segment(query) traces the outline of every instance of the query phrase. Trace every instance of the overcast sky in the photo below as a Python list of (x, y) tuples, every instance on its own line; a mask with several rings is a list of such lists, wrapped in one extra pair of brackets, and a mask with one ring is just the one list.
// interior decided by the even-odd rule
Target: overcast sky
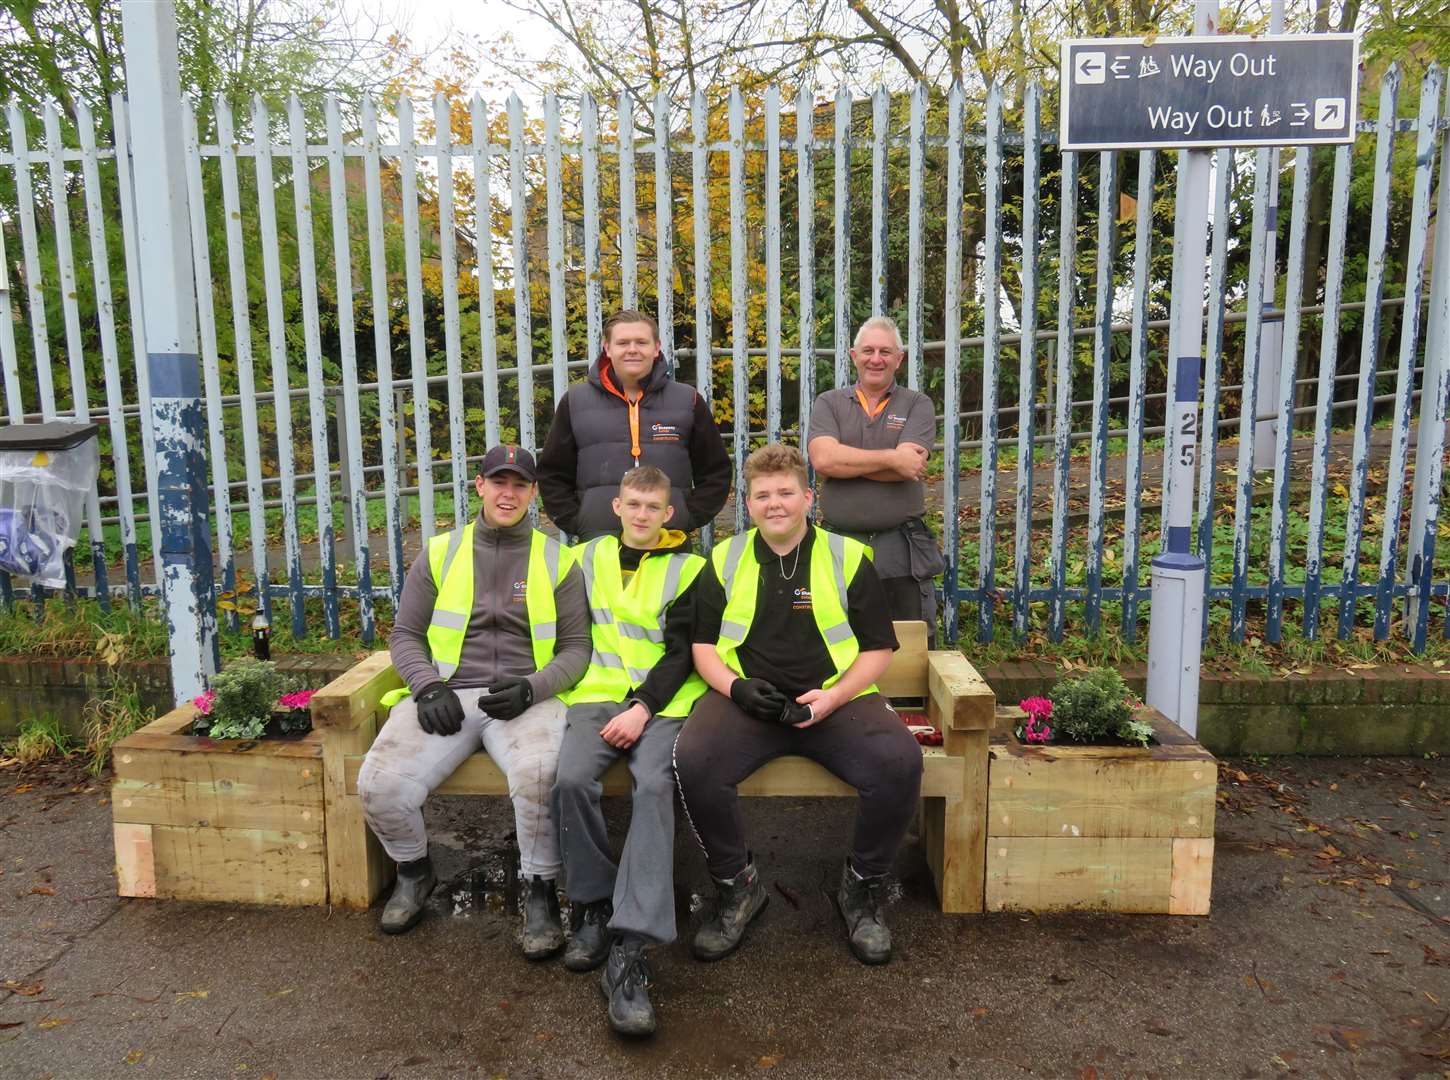
[[(490, 40), (503, 28), (512, 31), (517, 56), (522, 60), (541, 61), (561, 40), (552, 27), (539, 18), (521, 12), (497, 0), (342, 0), (342, 6), (351, 16), (363, 15), (396, 26), (406, 26), (408, 37), (415, 51), (422, 53), (437, 52), (458, 36)], [(520, 96), (527, 100), (526, 88), (519, 87)], [(482, 87), (468, 87), (471, 91)]]

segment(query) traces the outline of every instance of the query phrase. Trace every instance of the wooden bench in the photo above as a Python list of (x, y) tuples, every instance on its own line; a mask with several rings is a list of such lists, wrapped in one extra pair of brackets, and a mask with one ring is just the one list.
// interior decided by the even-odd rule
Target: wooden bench
[[(924, 748), (921, 835), (944, 913), (982, 912), (984, 895), (986, 802), (988, 786), (988, 744), (994, 719), (996, 697), (971, 664), (956, 651), (928, 651), (925, 622), (897, 622), (896, 631), (901, 646), (878, 685), (887, 697), (926, 699), (930, 721), (943, 734), (943, 746)], [(366, 825), (356, 784), (360, 765), (386, 715), (379, 698), (402, 683), (385, 651), (375, 653), (312, 696), (313, 721), (323, 743), (329, 903), (352, 908), (367, 908), (391, 882), (394, 866)], [(856, 795), (856, 791), (807, 758), (787, 756), (768, 763), (739, 786), (741, 795), (812, 797)], [(461, 765), (437, 791), (446, 794), (507, 795), (506, 777), (482, 751)], [(632, 790), (626, 765), (621, 759), (605, 774), (604, 793), (625, 796)]]

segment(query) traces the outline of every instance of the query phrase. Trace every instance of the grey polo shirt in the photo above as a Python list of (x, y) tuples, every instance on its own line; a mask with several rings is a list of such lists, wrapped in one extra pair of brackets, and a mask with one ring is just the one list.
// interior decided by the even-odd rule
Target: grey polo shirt
[[(828, 435), (848, 447), (869, 450), (895, 449), (902, 442), (918, 444), (930, 451), (935, 441), (935, 410), (928, 396), (893, 382), (883, 408), (869, 418), (856, 395), (856, 385), (829, 390), (817, 396), (811, 411), (811, 438)], [(860, 477), (845, 479), (822, 477), (819, 490), (822, 521), (853, 532), (870, 533), (897, 527), (909, 518), (925, 513), (925, 484), (921, 481), (881, 481)]]

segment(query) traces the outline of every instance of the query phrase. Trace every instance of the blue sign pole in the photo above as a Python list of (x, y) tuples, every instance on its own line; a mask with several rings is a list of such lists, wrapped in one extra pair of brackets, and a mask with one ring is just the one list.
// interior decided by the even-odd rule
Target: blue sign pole
[(127, 95), (129, 99), (131, 147), (145, 148), (128, 156), (134, 179), (145, 344), (153, 407), (149, 422), (154, 433), (161, 534), (156, 543), (169, 644), (174, 697), (178, 704), (200, 693), (219, 665), (213, 586), (213, 576), (195, 292), (186, 197), (175, 12), (172, 0), (122, 0)]
[[(1207, 215), (1210, 199), (1211, 151), (1192, 149), (1180, 151), (1176, 214), (1181, 226), (1181, 240), (1174, 252), (1172, 301), (1170, 311), (1170, 399), (1168, 411), (1168, 481), (1164, 495), (1164, 513), (1167, 520), (1166, 549), (1152, 560), (1147, 701), (1190, 734), (1196, 734), (1206, 564), (1192, 550), (1192, 524), (1199, 425), (1204, 282), (1208, 235)], [(1195, 35), (1215, 35), (1219, 16), (1218, 0), (1195, 0)]]

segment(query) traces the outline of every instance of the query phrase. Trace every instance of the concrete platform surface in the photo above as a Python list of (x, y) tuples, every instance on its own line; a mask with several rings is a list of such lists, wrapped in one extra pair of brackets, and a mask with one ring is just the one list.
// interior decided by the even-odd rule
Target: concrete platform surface
[[(1254, 759), (1225, 763), (1221, 775), (1213, 914), (1207, 919), (1097, 915), (942, 917), (919, 848), (907, 847), (898, 862), (899, 894), (888, 912), (898, 955), (886, 968), (866, 969), (850, 958), (829, 895), (855, 810), (849, 800), (746, 800), (751, 836), (773, 900), (739, 954), (713, 966), (694, 962), (683, 943), (655, 951), (654, 972), (662, 1031), (647, 1043), (627, 1044), (608, 1032), (594, 976), (572, 975), (556, 962), (530, 966), (517, 952), (509, 876), (511, 813), (504, 800), (436, 799), (428, 815), (444, 880), (422, 925), (401, 939), (381, 936), (373, 913), (121, 900), (114, 895), (107, 786), (68, 766), (0, 768), (0, 1077), (418, 1078), (423, 1077), (1074, 1077), (1450, 1077), (1450, 864), (1446, 850), (1450, 763), (1436, 759)], [(677, 885), (682, 935), (699, 922), (711, 890), (689, 829), (677, 829)], [(609, 808), (616, 831), (629, 815), (622, 802)]]

